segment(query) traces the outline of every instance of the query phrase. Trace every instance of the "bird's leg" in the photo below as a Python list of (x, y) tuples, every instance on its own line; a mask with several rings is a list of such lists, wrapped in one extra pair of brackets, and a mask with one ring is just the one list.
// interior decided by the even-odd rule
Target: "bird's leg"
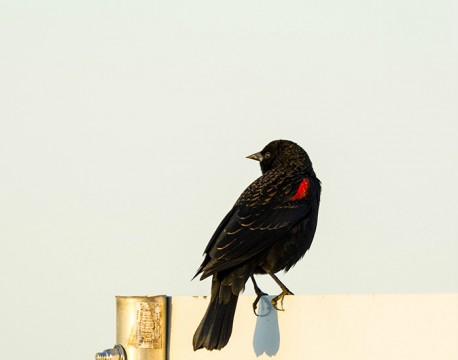
[[(280, 311), (284, 311), (283, 306), (283, 299), (285, 295), (294, 295), (275, 275), (271, 272), (270, 271), (266, 271), (274, 280), (280, 287), (282, 290), (281, 294), (280, 294), (271, 300), (272, 305), (276, 310)], [(281, 309), (276, 306), (278, 305), (279, 301), (282, 307)]]
[(257, 296), (253, 304), (253, 310), (256, 316), (258, 316), (257, 311), (256, 313), (257, 305), (262, 296), (269, 295), (265, 293), (258, 287), (253, 275), (249, 276), (251, 277), (254, 287), (255, 292)]

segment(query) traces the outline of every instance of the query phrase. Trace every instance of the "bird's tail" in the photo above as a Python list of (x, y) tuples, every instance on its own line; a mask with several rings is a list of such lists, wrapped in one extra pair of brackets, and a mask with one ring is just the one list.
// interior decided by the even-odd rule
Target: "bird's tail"
[(234, 294), (231, 286), (225, 285), (214, 276), (212, 282), (211, 299), (205, 314), (193, 337), (193, 344), (194, 350), (205, 348), (209, 350), (221, 350), (228, 342), (231, 336), (234, 316), (238, 299), (238, 295)]

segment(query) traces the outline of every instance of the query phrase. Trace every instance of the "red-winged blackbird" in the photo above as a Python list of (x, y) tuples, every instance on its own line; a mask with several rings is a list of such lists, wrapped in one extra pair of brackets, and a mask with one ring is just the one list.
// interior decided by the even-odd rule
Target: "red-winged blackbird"
[(261, 162), (262, 176), (253, 182), (241, 195), (231, 210), (221, 222), (205, 249), (205, 259), (194, 277), (202, 272), (201, 280), (213, 275), (210, 303), (204, 316), (193, 337), (194, 350), (202, 348), (219, 350), (227, 344), (231, 335), (233, 320), (239, 294), (243, 291), (246, 282), (251, 276), (257, 296), (253, 305), (254, 311), (261, 295), (266, 295), (257, 287), (253, 274), (269, 274), (282, 289), (282, 293), (271, 301), (273, 305), (278, 311), (277, 304), (286, 295), (293, 295), (274, 274), (281, 270), (287, 271), (299, 261), (311, 245), (316, 230), (321, 188), (320, 181), (316, 176), (308, 155), (300, 146), (293, 142), (284, 140), (270, 142), (262, 151), (247, 157)]

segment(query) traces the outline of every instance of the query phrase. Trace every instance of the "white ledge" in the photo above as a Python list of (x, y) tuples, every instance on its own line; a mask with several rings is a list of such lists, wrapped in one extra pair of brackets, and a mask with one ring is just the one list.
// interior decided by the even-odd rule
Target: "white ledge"
[(232, 335), (228, 345), (220, 351), (209, 351), (202, 349), (194, 352), (192, 348), (192, 337), (206, 309), (208, 298), (202, 297), (170, 297), (169, 320), (169, 359), (210, 359), (214, 360), (229, 359), (274, 359), (347, 360), (449, 360), (458, 359), (458, 294), (402, 294), (400, 295), (360, 295), (286, 296), (284, 302), (285, 311), (277, 312), (270, 307), (269, 298), (265, 297), (259, 302), (259, 311), (267, 315), (256, 317), (251, 307), (255, 296), (241, 296), (238, 303)]

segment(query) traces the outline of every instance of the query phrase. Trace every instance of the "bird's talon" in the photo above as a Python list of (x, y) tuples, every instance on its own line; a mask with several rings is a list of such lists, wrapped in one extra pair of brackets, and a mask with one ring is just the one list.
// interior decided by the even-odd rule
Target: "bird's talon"
[(261, 316), (256, 312), (257, 308), (257, 305), (260, 300), (262, 296), (264, 296), (269, 295), (263, 292), (259, 292), (258, 294), (257, 292), (257, 296), (252, 306), (253, 306), (253, 310), (255, 315), (257, 316)]
[(278, 301), (279, 300), (277, 296), (276, 298), (272, 299), (271, 303), (274, 308), (278, 311), (284, 311), (283, 304), (282, 305), (283, 299), (282, 297), (281, 299), (281, 304), (279, 304), (283, 307), (281, 308), (277, 307)]
[[(294, 295), (292, 292), (286, 289), (279, 295), (271, 300), (272, 306), (278, 311), (285, 311), (285, 309), (283, 307), (283, 300), (286, 295)], [(277, 305), (280, 303), (281, 308), (280, 309)]]

